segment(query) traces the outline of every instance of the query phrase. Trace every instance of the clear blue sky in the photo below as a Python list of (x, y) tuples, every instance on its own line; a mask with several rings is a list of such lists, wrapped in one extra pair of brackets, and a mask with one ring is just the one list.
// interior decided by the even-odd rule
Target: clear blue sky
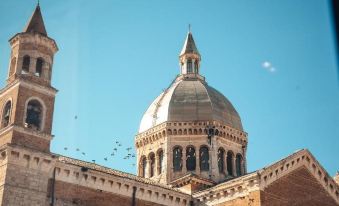
[[(259, 169), (292, 153), (300, 148), (308, 148), (332, 176), (339, 167), (339, 93), (335, 54), (334, 39), (329, 2), (324, 0), (292, 0), (271, 1), (267, 0), (224, 0), (206, 1), (152, 0), (146, 1), (128, 0), (103, 0), (99, 1), (81, 0), (41, 0), (41, 6), (48, 34), (57, 41), (60, 50), (55, 57), (53, 72), (53, 86), (59, 89), (56, 100), (53, 128), (54, 139), (51, 146), (53, 152), (89, 161), (95, 159), (97, 163), (120, 170), (135, 173), (134, 159), (123, 161), (122, 157), (128, 153), (124, 148), (134, 145), (134, 140), (142, 115), (152, 101), (172, 80), (178, 72), (178, 56), (190, 22), (197, 46), (202, 56), (202, 64), (201, 71), (210, 85), (222, 92), (235, 106), (242, 118), (244, 129), (249, 134), (248, 165), (249, 171)], [(8, 39), (22, 30), (35, 8), (36, 0), (1, 0), (0, 9), (0, 78), (4, 86), (10, 53)], [(122, 144), (117, 156), (111, 158), (110, 154), (117, 138)], [(275, 69), (274, 73), (261, 65), (266, 61), (270, 62)], [(86, 151), (86, 156), (81, 155), (81, 151)], [(69, 148), (66, 152), (63, 147)]]

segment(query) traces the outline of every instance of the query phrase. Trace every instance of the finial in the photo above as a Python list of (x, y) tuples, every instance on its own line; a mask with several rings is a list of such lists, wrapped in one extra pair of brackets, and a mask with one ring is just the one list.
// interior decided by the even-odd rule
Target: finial
[(188, 26), (189, 34), (191, 31), (191, 24), (189, 24)]
[(37, 6), (40, 6), (40, 0), (37, 0)]

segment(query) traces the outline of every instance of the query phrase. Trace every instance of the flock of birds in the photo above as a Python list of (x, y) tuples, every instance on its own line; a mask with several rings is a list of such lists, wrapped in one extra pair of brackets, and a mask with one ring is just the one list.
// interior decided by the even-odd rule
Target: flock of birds
[[(122, 145), (119, 141), (115, 141), (115, 145), (112, 151), (111, 152), (110, 156), (113, 157), (117, 155), (118, 153), (118, 148), (121, 147), (122, 147)], [(122, 158), (125, 160), (132, 158), (135, 158), (135, 154), (131, 152), (132, 148), (133, 147), (128, 147), (126, 148), (127, 154)], [(80, 153), (84, 156), (87, 154), (83, 151), (82, 151), (78, 148), (76, 148), (75, 151), (78, 152), (82, 152)], [(104, 157), (103, 159), (104, 161), (108, 161), (108, 157)], [(64, 147), (65, 152), (66, 151), (70, 149), (68, 147)], [(96, 163), (96, 160), (94, 159), (91, 161), (94, 163)], [(133, 163), (132, 166), (135, 166), (135, 163)]]
[[(120, 149), (118, 149), (122, 147), (122, 145), (119, 141), (115, 141), (115, 145), (110, 154), (111, 157), (117, 156), (119, 153)], [(134, 158), (137, 156), (131, 151), (132, 149), (132, 147), (128, 147), (124, 149), (126, 149), (127, 153), (123, 158), (125, 160), (132, 159), (130, 158)], [(77, 152), (81, 152), (81, 155), (86, 156), (86, 152), (85, 152), (79, 149), (81, 148), (76, 148), (75, 151)], [(103, 159), (104, 161), (108, 161), (108, 157), (104, 157)], [(68, 147), (64, 147), (64, 149), (65, 151), (70, 150)], [(96, 163), (96, 160), (94, 159), (91, 161), (94, 163)], [(78, 120), (78, 116), (74, 116), (75, 121), (77, 118)], [(135, 166), (135, 163), (133, 163), (132, 166)]]

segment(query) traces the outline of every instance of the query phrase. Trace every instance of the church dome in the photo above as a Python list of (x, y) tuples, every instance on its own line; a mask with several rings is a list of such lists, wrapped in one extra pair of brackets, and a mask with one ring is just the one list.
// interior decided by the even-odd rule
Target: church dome
[(231, 103), (225, 96), (215, 89), (207, 84), (205, 81), (198, 78), (177, 78), (175, 82), (166, 90), (159, 95), (151, 104), (143, 116), (139, 129), (139, 133), (143, 132), (155, 126), (167, 121), (175, 122), (190, 121), (219, 121), (229, 126), (239, 130), (243, 130), (240, 117), (239, 115)]
[(139, 133), (143, 132), (151, 128), (164, 122), (207, 121), (218, 121), (224, 124), (239, 130), (243, 130), (240, 118), (237, 112), (229, 100), (218, 91), (207, 84), (204, 77), (200, 75), (200, 66), (201, 56), (195, 44), (192, 33), (189, 30), (184, 45), (179, 56), (180, 73), (173, 83), (153, 101), (143, 116), (139, 129)]

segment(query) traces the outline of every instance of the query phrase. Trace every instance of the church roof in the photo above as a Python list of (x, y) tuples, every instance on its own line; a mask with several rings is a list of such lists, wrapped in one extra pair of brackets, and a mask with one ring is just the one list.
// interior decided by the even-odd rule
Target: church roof
[(41, 6), (37, 5), (35, 10), (32, 15), (28, 23), (24, 29), (24, 32), (31, 33), (37, 33), (41, 34), (45, 36), (47, 36), (47, 31), (46, 31), (44, 23), (41, 12), (40, 7)]
[(229, 100), (221, 93), (209, 85), (204, 81), (197, 79), (181, 79), (179, 78), (166, 90), (157, 97), (149, 107), (142, 118), (139, 129), (139, 133), (143, 132), (155, 126), (167, 121), (169, 122), (198, 121), (219, 121), (238, 130), (243, 131), (243, 129), (240, 117), (238, 113)]
[(195, 44), (192, 33), (189, 31), (186, 38), (184, 45), (181, 51), (180, 56), (185, 55), (183, 54), (188, 54), (188, 53), (200, 55), (198, 50)]
[(132, 180), (150, 185), (157, 186), (166, 189), (185, 194), (184, 193), (180, 191), (180, 190), (167, 185), (162, 184), (154, 181), (147, 178), (140, 177), (132, 174), (116, 170), (102, 166), (97, 164), (84, 161), (64, 156), (59, 156), (58, 159), (60, 162), (77, 166), (82, 167), (107, 174), (115, 176)]
[[(285, 205), (292, 205), (291, 203), (298, 205), (339, 205), (339, 185), (336, 184), (334, 180), (319, 163), (311, 153), (306, 149), (302, 149), (276, 162), (261, 169), (245, 175), (231, 179), (204, 190), (199, 191), (193, 194), (193, 197), (201, 200), (205, 197), (216, 197), (215, 201), (219, 201), (221, 198), (214, 194), (232, 195), (230, 192), (234, 194), (242, 193), (251, 190), (251, 188), (256, 189), (260, 188), (266, 194), (270, 194), (276, 198), (273, 198), (267, 195), (263, 196), (266, 202), (270, 202), (270, 205), (276, 205), (277, 197), (285, 201)], [(212, 198), (209, 202), (214, 202)]]

